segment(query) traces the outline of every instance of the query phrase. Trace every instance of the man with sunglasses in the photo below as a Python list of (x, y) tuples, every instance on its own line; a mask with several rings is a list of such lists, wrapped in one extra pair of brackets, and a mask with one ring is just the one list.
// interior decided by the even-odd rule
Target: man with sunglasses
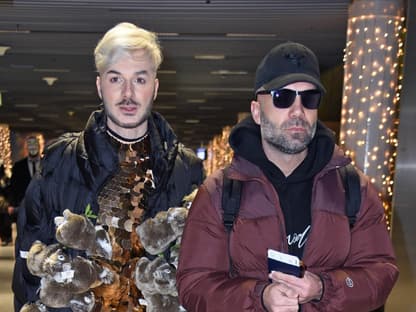
[[(320, 80), (318, 59), (310, 49), (298, 43), (288, 42), (274, 47), (264, 58), (257, 68), (255, 83), (255, 99), (251, 103), (251, 115), (233, 128), (229, 140), (235, 155), (230, 166), (211, 175), (200, 188), (191, 208), (182, 240), (177, 281), (181, 304), (190, 311), (371, 311), (383, 305), (398, 276), (394, 252), (384, 219), (384, 211), (376, 191), (367, 177), (360, 172), (361, 205), (354, 227), (350, 227), (345, 211), (345, 191), (338, 169), (352, 162), (335, 143), (333, 133), (318, 120), (318, 108), (325, 89)], [(223, 183), (230, 180), (240, 181), (241, 193), (239, 209), (230, 232), (226, 231), (223, 224), (224, 208), (222, 204)], [(307, 269), (301, 277), (275, 271), (268, 272), (268, 248), (301, 258)]]

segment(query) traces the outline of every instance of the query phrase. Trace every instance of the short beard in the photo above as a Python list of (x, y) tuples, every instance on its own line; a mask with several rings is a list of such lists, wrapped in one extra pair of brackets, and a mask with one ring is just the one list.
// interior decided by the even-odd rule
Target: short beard
[[(142, 116), (136, 121), (135, 122), (127, 123), (123, 122), (116, 117), (115, 115), (110, 112), (110, 110), (105, 109), (106, 105), (105, 101), (103, 98), (104, 108), (105, 112), (108, 119), (112, 121), (112, 123), (113, 123), (119, 127), (127, 129), (133, 129), (138, 127), (144, 123), (146, 122), (146, 121), (149, 117), (150, 116), (153, 105), (153, 99), (151, 99), (147, 106), (146, 110), (144, 111)], [(128, 100), (130, 104), (128, 105), (139, 105), (139, 104), (132, 100)], [(121, 105), (126, 103), (128, 101), (126, 100), (125, 100), (121, 102), (116, 105)]]
[[(272, 146), (284, 153), (289, 154), (296, 154), (300, 153), (305, 150), (313, 138), (316, 132), (316, 121), (311, 126), (304, 120), (300, 118), (291, 119), (283, 123), (279, 128), (274, 125), (266, 116), (262, 110), (260, 115), (261, 121), (261, 131), (263, 139)], [(301, 125), (306, 129), (306, 133), (301, 133), (287, 134), (284, 129), (288, 128), (294, 125)]]

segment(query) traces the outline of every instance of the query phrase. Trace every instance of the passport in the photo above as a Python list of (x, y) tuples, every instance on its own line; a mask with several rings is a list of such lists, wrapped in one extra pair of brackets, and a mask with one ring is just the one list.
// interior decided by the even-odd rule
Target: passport
[(290, 274), (299, 277), (303, 277), (306, 268), (302, 261), (296, 256), (277, 251), (272, 249), (268, 249), (268, 266), (269, 272), (274, 271), (278, 271), (286, 274)]

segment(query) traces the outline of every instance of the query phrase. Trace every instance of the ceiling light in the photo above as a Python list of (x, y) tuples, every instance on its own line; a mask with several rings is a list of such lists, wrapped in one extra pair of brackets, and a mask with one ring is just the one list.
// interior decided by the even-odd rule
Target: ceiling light
[(14, 69), (33, 69), (34, 67), (33, 65), (27, 64), (10, 64), (10, 67)]
[(42, 81), (43, 80), (49, 85), (47, 86), (51, 86), (59, 79), (56, 77), (48, 76), (50, 77), (42, 77)]
[(218, 70), (214, 71), (211, 71), (210, 74), (213, 75), (219, 75), (223, 76), (228, 75), (248, 75), (248, 73), (249, 72), (240, 70), (242, 71), (223, 70)]
[(8, 50), (12, 47), (8, 46), (0, 46), (0, 56), (4, 56), (4, 55), (6, 52)]
[(185, 123), (194, 124), (196, 124), (200, 123), (200, 120), (196, 119), (189, 119), (185, 120)]
[(194, 58), (200, 60), (221, 60), (225, 59), (225, 55), (217, 54), (202, 54), (198, 55), (194, 55)]
[(158, 96), (175, 96), (178, 94), (175, 92), (160, 91), (159, 93), (158, 91)]
[(34, 68), (33, 71), (38, 72), (56, 72), (63, 73), (70, 72), (70, 69), (61, 68), (63, 69), (55, 68)]
[(16, 33), (20, 33), (29, 34), (30, 32), (30, 30), (17, 30), (19, 29), (13, 30), (4, 30), (0, 29), (0, 33), (11, 33), (15, 34)]
[(25, 122), (33, 122), (34, 120), (34, 118), (30, 117), (20, 117), (19, 120)]
[(37, 108), (40, 106), (37, 104), (33, 104), (29, 103), (25, 104), (27, 103), (23, 103), (21, 104), (14, 104), (14, 107), (17, 108)]
[(187, 103), (199, 104), (207, 102), (206, 101), (206, 99), (189, 99), (188, 98)]
[(160, 37), (161, 36), (173, 37), (171, 36), (179, 36), (179, 33), (171, 33), (167, 32), (169, 33), (158, 33), (156, 34)]
[(256, 37), (254, 38), (261, 37), (276, 37), (276, 34), (265, 34), (247, 33), (228, 33), (227, 32), (226, 37)]

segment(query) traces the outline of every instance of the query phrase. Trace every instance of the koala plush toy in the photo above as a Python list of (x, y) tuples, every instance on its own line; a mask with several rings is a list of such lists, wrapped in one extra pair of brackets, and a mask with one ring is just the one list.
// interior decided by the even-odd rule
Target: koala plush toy
[[(95, 303), (94, 294), (89, 289), (105, 284), (113, 283), (114, 275), (110, 270), (99, 265), (93, 261), (80, 257), (71, 258), (65, 251), (62, 245), (58, 244), (53, 244), (48, 246), (39, 241), (35, 241), (28, 252), (27, 263), (28, 270), (35, 276), (41, 277), (41, 283), (39, 295), (40, 300), (43, 305), (54, 308), (70, 307), (75, 311), (83, 311), (87, 312), (92, 311)], [(32, 304), (31, 308), (41, 307), (41, 304)]]
[(58, 242), (70, 248), (86, 251), (87, 255), (92, 256), (97, 256), (102, 257), (110, 261), (112, 257), (112, 250), (110, 238), (107, 231), (105, 231), (101, 225), (94, 226), (90, 220), (84, 215), (79, 215), (71, 212), (71, 211), (67, 209), (63, 211), (63, 216), (56, 217), (54, 221), (57, 228), (56, 231), (56, 238)]
[(141, 292), (146, 302), (146, 312), (153, 312), (160, 311), (169, 312), (179, 312), (179, 306), (178, 295), (176, 287), (176, 281), (175, 277), (176, 273), (176, 268), (171, 265), (162, 257), (158, 256), (153, 260), (143, 257), (137, 262), (135, 273), (135, 283), (137, 287)]
[(48, 310), (44, 304), (38, 301), (37, 302), (31, 303), (27, 303), (21, 308), (19, 312), (48, 312)]
[[(136, 266), (134, 275), (136, 287), (140, 290), (146, 302), (146, 312), (156, 312), (160, 311), (169, 312), (176, 312), (184, 310), (179, 303), (176, 285), (176, 272), (178, 261), (180, 241), (188, 213), (188, 209), (196, 193), (196, 191), (184, 198), (186, 207), (174, 207), (170, 208), (166, 211), (161, 211), (153, 218), (148, 219), (136, 227), (136, 231), (146, 252), (151, 255), (157, 256), (152, 260), (147, 257), (140, 258)], [(170, 256), (166, 259), (166, 255)]]
[(171, 244), (173, 242), (179, 238), (182, 234), (188, 212), (188, 209), (184, 207), (175, 207), (167, 209), (169, 211), (161, 211), (153, 218), (148, 219), (136, 227), (136, 231), (145, 250), (152, 255), (156, 255), (165, 251)]

